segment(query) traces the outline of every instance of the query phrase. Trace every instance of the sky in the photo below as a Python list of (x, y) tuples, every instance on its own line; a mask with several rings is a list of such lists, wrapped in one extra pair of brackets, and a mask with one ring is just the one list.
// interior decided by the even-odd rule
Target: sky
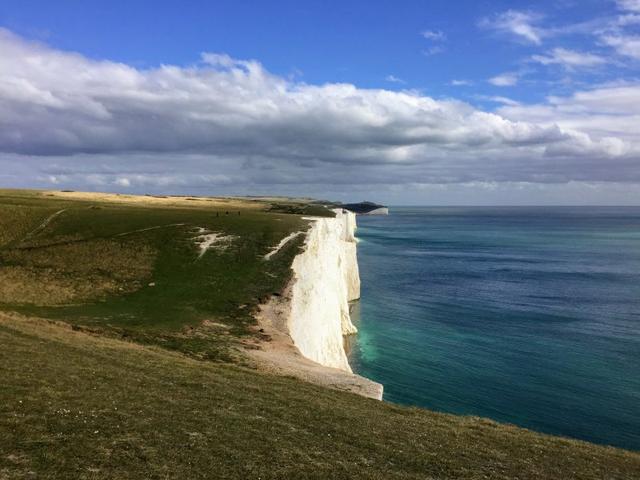
[(293, 195), (347, 201), (370, 200), (393, 205), (505, 205), (589, 204), (640, 205), (640, 0), (470, 1), (167, 1), (5, 1), (0, 2), (0, 187), (207, 195)]

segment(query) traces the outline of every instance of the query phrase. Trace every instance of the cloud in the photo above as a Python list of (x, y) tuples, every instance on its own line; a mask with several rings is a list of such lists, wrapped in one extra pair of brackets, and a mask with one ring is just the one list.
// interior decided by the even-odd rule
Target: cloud
[(635, 26), (640, 25), (640, 0), (619, 0), (616, 2), (619, 9), (623, 10), (623, 13), (606, 22), (601, 26), (592, 32), (598, 37), (600, 45), (611, 47), (618, 55), (636, 60), (640, 59), (640, 37)]
[[(439, 31), (431, 30), (426, 30), (420, 33), (424, 38), (433, 42), (442, 42), (446, 41), (446, 36), (443, 32)], [(428, 57), (439, 54), (444, 52), (444, 47), (440, 45), (434, 45), (422, 50), (422, 54)]]
[(488, 101), (505, 105), (516, 106), (520, 105), (520, 102), (514, 100), (507, 97), (501, 96), (493, 96), (479, 95), (476, 97), (480, 100)]
[(422, 50), (422, 54), (428, 57), (431, 56), (444, 52), (444, 48), (440, 46), (433, 46)]
[[(497, 113), (512, 121), (532, 123), (542, 126), (557, 125), (561, 130), (576, 132), (576, 141), (570, 149), (579, 149), (590, 145), (595, 141), (599, 143), (598, 148), (626, 158), (625, 166), (616, 165), (620, 170), (629, 173), (629, 168), (640, 170), (640, 159), (637, 155), (637, 150), (640, 143), (640, 131), (637, 127), (640, 122), (640, 83), (606, 85), (588, 90), (579, 91), (568, 97), (550, 97), (545, 104), (506, 106), (498, 109)], [(562, 149), (567, 152), (566, 146)]]
[(119, 177), (121, 178), (117, 178), (114, 183), (119, 186), (124, 187), (130, 187), (131, 185), (131, 180), (125, 177)]
[(568, 70), (583, 68), (590, 68), (600, 66), (608, 62), (606, 59), (598, 55), (586, 52), (580, 52), (573, 50), (562, 48), (555, 48), (544, 55), (532, 55), (531, 61), (546, 65), (558, 65)]
[[(361, 88), (347, 83), (310, 84), (274, 75), (255, 60), (238, 60), (223, 54), (205, 53), (192, 65), (140, 69), (121, 63), (94, 59), (27, 41), (5, 30), (0, 31), (0, 177), (5, 185), (22, 185), (29, 178), (46, 185), (72, 185), (78, 188), (120, 188), (155, 191), (178, 189), (253, 194), (353, 191), (390, 188), (394, 185), (484, 182), (640, 181), (638, 124), (639, 86), (629, 86), (577, 94), (573, 97), (553, 98), (543, 105), (502, 107), (496, 112), (485, 112), (456, 99), (434, 99), (419, 92)], [(502, 84), (512, 84), (518, 77), (514, 74), (503, 74)]]
[[(607, 46), (613, 48), (617, 54), (634, 59), (640, 59), (640, 36), (629, 30), (631, 26), (640, 25), (640, 0), (617, 0), (616, 4), (622, 12), (616, 15), (604, 15), (585, 21), (573, 23), (550, 25), (543, 25), (542, 21), (545, 17), (538, 13), (530, 11), (509, 10), (480, 20), (479, 26), (507, 35), (533, 45), (541, 45), (545, 39), (579, 35), (594, 38), (602, 46)], [(610, 63), (603, 56), (587, 52), (580, 52), (560, 47), (543, 54), (532, 55), (528, 60), (546, 65), (559, 65), (568, 70), (583, 68), (590, 68)]]
[(426, 30), (420, 33), (426, 39), (433, 41), (442, 41), (446, 40), (446, 35), (441, 31), (430, 30)]
[(613, 26), (616, 27), (626, 27), (640, 24), (640, 14), (632, 13), (628, 13), (623, 15), (619, 15), (616, 19)]
[(385, 77), (385, 80), (392, 83), (405, 84), (407, 82), (400, 78), (390, 74)]
[(505, 87), (508, 86), (515, 86), (518, 82), (518, 75), (514, 73), (504, 73), (499, 75), (498, 75), (488, 79), (488, 82), (495, 86)]
[(480, 21), (480, 26), (485, 28), (492, 29), (498, 32), (508, 34), (532, 44), (540, 45), (545, 35), (545, 30), (537, 25), (543, 17), (539, 14), (528, 11), (508, 10), (508, 11), (500, 13), (492, 17), (486, 17)]
[(640, 0), (616, 0), (618, 7), (622, 10), (636, 12), (640, 12)]
[(601, 37), (601, 41), (606, 45), (614, 48), (618, 54), (638, 60), (640, 57), (640, 36), (636, 35), (612, 34), (606, 34)]
[(469, 80), (459, 79), (453, 79), (452, 81), (451, 79), (450, 85), (455, 86), (472, 86), (473, 84), (473, 82)]

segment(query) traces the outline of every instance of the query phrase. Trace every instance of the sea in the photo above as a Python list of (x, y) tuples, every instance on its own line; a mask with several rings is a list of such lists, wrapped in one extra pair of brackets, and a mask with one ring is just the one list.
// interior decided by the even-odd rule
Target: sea
[(384, 384), (386, 401), (456, 414), (481, 416), (535, 430), (640, 451), (640, 207), (394, 207), (388, 216), (358, 216), (358, 255), (363, 293), (352, 314), (360, 331), (350, 352), (350, 363), (356, 372)]

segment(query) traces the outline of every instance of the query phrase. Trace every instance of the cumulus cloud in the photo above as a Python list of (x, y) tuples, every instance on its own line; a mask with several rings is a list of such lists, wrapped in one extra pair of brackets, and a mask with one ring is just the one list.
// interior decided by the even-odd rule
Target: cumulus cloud
[[(99, 61), (25, 40), (5, 30), (0, 32), (0, 177), (9, 183), (35, 175), (45, 184), (160, 189), (175, 186), (252, 193), (299, 191), (319, 191), (357, 185), (387, 185), (481, 182), (560, 182), (574, 180), (639, 181), (640, 171), (637, 167), (640, 139), (630, 133), (627, 121), (630, 97), (612, 95), (588, 102), (589, 92), (571, 98), (550, 100), (549, 104), (527, 108), (511, 104), (512, 110), (486, 112), (454, 99), (435, 99), (418, 92), (359, 88), (349, 83), (314, 85), (274, 75), (255, 60), (238, 60), (223, 54), (204, 53), (196, 64), (185, 66), (168, 65), (142, 70), (119, 62)], [(583, 115), (595, 123), (572, 124), (569, 113), (554, 122), (553, 112), (571, 112), (572, 108), (592, 108)]]

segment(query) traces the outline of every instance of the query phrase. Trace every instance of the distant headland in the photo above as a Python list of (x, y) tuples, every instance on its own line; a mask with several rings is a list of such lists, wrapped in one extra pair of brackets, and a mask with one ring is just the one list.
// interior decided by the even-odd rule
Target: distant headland
[(356, 203), (344, 204), (338, 205), (343, 208), (359, 215), (389, 215), (389, 210), (387, 206), (382, 205), (367, 201)]

